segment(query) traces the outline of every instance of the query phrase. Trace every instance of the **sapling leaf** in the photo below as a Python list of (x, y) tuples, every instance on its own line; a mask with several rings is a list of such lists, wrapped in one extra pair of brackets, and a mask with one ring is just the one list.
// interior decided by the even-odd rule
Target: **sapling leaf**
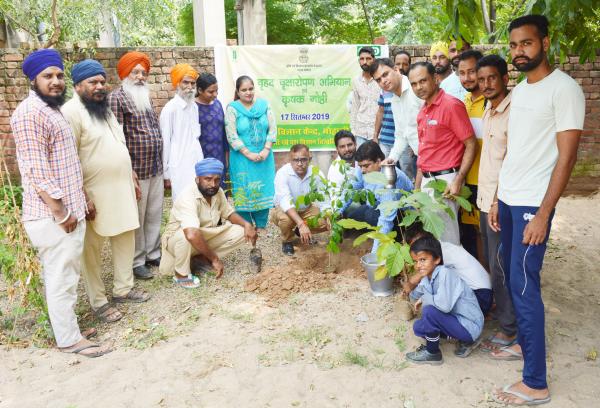
[(399, 201), (382, 201), (377, 208), (382, 213), (387, 216), (388, 215), (399, 208), (401, 208), (400, 205), (401, 205)]
[(425, 188), (429, 188), (440, 193), (442, 193), (446, 190), (447, 183), (445, 180), (441, 179), (434, 179), (436, 180), (431, 180), (423, 187)]
[(357, 237), (353, 242), (353, 246), (356, 247), (360, 245), (369, 239), (369, 233), (364, 233)]
[(372, 207), (374, 207), (376, 203), (376, 199), (374, 194), (370, 191), (368, 191), (366, 192), (367, 196), (367, 200)]
[(377, 266), (379, 267), (375, 270), (374, 276), (375, 280), (380, 280), (386, 278), (387, 274), (387, 271), (385, 263), (384, 265)]
[(396, 243), (391, 246), (393, 250), (386, 258), (386, 267), (388, 271), (389, 276), (392, 277), (397, 276), (402, 270), (404, 268), (405, 260), (400, 250), (401, 246)]
[(409, 226), (413, 224), (417, 218), (419, 214), (416, 210), (406, 210), (402, 219), (399, 225), (400, 226), (405, 227)]
[(463, 185), (460, 190), (458, 196), (468, 199), (472, 194), (472, 192), (470, 188), (466, 186)]
[(346, 218), (339, 221), (338, 222), (339, 225), (346, 229), (355, 229), (360, 230), (364, 229), (375, 230), (378, 228), (374, 227), (369, 224), (365, 222), (355, 220), (350, 218)]
[(307, 221), (306, 221), (308, 226), (313, 229), (318, 227), (319, 223), (319, 218), (318, 216), (314, 216), (307, 219)]
[(326, 250), (331, 253), (339, 253), (340, 251), (340, 249), (337, 243), (330, 240), (326, 247)]
[(296, 208), (303, 207), (301, 206), (305, 205), (305, 196), (303, 195), (299, 196), (298, 196), (297, 200), (296, 198), (295, 206)]
[(409, 245), (405, 243), (400, 245), (400, 249), (399, 250), (406, 264), (411, 265), (415, 264), (410, 254), (410, 247)]
[(431, 233), (439, 240), (445, 229), (445, 225), (441, 217), (434, 212), (425, 211), (420, 214), (420, 218), (423, 224), (423, 228), (427, 231)]
[(372, 172), (364, 174), (363, 173), (363, 178), (365, 182), (372, 184), (382, 185), (386, 185), (387, 184), (387, 180), (386, 176), (382, 173), (378, 171), (372, 171)]
[(464, 198), (461, 196), (454, 196), (454, 198), (460, 207), (464, 209), (465, 211), (470, 212), (472, 211), (472, 206), (470, 202), (465, 198)]

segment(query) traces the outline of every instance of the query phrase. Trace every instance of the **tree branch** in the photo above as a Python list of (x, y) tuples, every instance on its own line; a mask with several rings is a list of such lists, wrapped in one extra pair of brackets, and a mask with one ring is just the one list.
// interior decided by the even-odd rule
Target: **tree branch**
[(25, 25), (20, 22), (15, 18), (9, 15), (5, 12), (3, 12), (6, 23), (10, 22), (20, 29), (24, 31), (28, 34), (29, 34), (33, 41), (36, 47), (40, 44), (37, 38), (37, 33), (29, 28)]
[(369, 17), (364, 0), (361, 0), (361, 2), (363, 10), (367, 24), (371, 42), (372, 44), (374, 40), (374, 35), (370, 21)]
[(53, 31), (52, 35), (46, 44), (44, 48), (49, 48), (57, 44), (59, 40), (61, 32), (61, 28), (58, 22), (57, 15), (57, 0), (53, 0), (51, 8), (51, 18), (53, 27)]

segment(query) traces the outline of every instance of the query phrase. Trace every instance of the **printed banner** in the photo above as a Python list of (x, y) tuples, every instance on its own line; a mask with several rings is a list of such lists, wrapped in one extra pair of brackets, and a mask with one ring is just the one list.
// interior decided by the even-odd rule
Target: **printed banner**
[[(363, 45), (269, 45), (265, 46), (249, 46), (215, 47), (215, 64), (217, 77), (219, 84), (219, 98), (224, 106), (233, 100), (235, 89), (235, 80), (242, 75), (247, 75), (254, 79), (256, 96), (268, 100), (275, 114), (278, 131), (277, 142), (274, 146), (275, 151), (287, 151), (293, 144), (302, 143), (308, 145), (313, 151), (326, 150), (334, 150), (333, 136), (341, 129), (349, 129), (349, 98), (353, 78), (357, 77), (361, 72), (358, 61), (358, 51)], [(377, 57), (387, 57), (389, 52), (387, 45), (373, 45)]]

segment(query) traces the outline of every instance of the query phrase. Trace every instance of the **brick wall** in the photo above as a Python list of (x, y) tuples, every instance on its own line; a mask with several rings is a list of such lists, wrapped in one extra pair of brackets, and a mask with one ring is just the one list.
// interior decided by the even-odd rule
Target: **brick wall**
[[(561, 69), (573, 77), (582, 87), (586, 97), (586, 115), (585, 128), (579, 150), (578, 162), (570, 186), (570, 190), (593, 191), (598, 189), (600, 177), (600, 54), (593, 63), (578, 64), (578, 57), (570, 57), (568, 63), (562, 64)], [(0, 142), (10, 170), (13, 175), (18, 176), (15, 158), (15, 150), (9, 123), (10, 116), (20, 101), (27, 96), (29, 89), (29, 81), (21, 72), (22, 59), (31, 51), (22, 49), (0, 49)], [(184, 62), (189, 63), (201, 72), (214, 72), (214, 54), (212, 48), (182, 47), (137, 48), (151, 56), (152, 66), (149, 82), (154, 104), (158, 112), (174, 94), (169, 77), (170, 69), (174, 64)], [(68, 67), (79, 60), (90, 57), (99, 60), (107, 69), (109, 85), (115, 86), (120, 83), (116, 71), (116, 64), (120, 56), (131, 49), (121, 48), (115, 49), (99, 48), (94, 51), (87, 49), (71, 49), (60, 50)], [(414, 57), (414, 61), (427, 59), (429, 52), (429, 46), (391, 46), (392, 53), (401, 48), (406, 50)], [(280, 153), (276, 155), (278, 164), (285, 160), (285, 155)], [(514, 79), (518, 74), (512, 70), (510, 76)]]

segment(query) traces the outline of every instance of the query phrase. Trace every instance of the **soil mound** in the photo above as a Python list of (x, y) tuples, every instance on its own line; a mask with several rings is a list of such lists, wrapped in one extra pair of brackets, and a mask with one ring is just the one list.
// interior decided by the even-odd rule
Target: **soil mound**
[(330, 254), (326, 252), (324, 245), (319, 244), (308, 247), (301, 247), (297, 249), (296, 254), (277, 266), (267, 267), (263, 271), (245, 282), (244, 290), (259, 293), (271, 303), (278, 303), (288, 298), (291, 294), (301, 292), (311, 292), (332, 287), (335, 280), (340, 276), (355, 278), (366, 278), (360, 263), (360, 256), (368, 252), (368, 248), (364, 247), (353, 248), (350, 240), (347, 240), (342, 244), (340, 254)]

